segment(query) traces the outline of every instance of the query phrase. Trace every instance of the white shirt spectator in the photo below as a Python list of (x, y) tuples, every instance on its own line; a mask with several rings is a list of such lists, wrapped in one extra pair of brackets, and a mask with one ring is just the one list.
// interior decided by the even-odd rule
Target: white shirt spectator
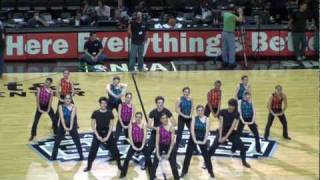
[(109, 6), (105, 5), (104, 6), (100, 7), (102, 6), (97, 6), (95, 9), (96, 13), (98, 17), (110, 17), (111, 15), (111, 8)]

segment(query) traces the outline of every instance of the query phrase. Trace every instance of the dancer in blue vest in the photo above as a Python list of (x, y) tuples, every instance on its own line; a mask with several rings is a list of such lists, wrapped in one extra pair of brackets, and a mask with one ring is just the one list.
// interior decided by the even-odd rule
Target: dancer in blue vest
[(241, 77), (241, 81), (239, 85), (237, 86), (236, 91), (236, 97), (239, 101), (240, 100), (242, 99), (245, 92), (251, 92), (251, 87), (249, 83), (249, 80), (247, 75), (245, 75)]
[(56, 136), (54, 145), (52, 153), (51, 160), (56, 160), (58, 152), (58, 148), (60, 144), (66, 133), (67, 132), (69, 133), (73, 140), (76, 146), (77, 150), (79, 154), (80, 160), (83, 160), (82, 148), (81, 147), (80, 140), (77, 128), (78, 127), (77, 120), (77, 110), (76, 106), (72, 103), (72, 97), (70, 94), (66, 94), (64, 98), (64, 103), (63, 105), (59, 105), (59, 114), (60, 118), (58, 124), (57, 136)]
[(193, 101), (190, 95), (190, 88), (188, 87), (184, 87), (182, 90), (183, 94), (184, 95), (177, 99), (176, 106), (176, 111), (178, 114), (178, 124), (177, 135), (176, 144), (178, 149), (182, 136), (183, 130), (185, 126), (185, 124), (190, 131), (190, 126), (192, 118), (193, 108)]
[(260, 154), (261, 154), (260, 138), (259, 137), (258, 126), (256, 122), (256, 114), (254, 106), (251, 99), (251, 93), (249, 92), (245, 92), (243, 98), (243, 99), (238, 101), (238, 108), (240, 116), (240, 119), (237, 130), (238, 130), (239, 134), (241, 134), (243, 130), (245, 125), (249, 125), (248, 126), (254, 135), (255, 139), (256, 147), (256, 152)]
[(108, 110), (109, 110), (113, 111), (111, 110), (115, 109), (118, 111), (119, 106), (122, 102), (121, 98), (125, 95), (127, 88), (127, 84), (121, 83), (120, 81), (120, 77), (118, 76), (114, 76), (112, 82), (112, 83), (107, 84), (106, 91), (107, 89), (108, 99)]
[(197, 112), (197, 116), (193, 119), (192, 118), (191, 127), (191, 135), (189, 139), (187, 150), (182, 170), (181, 178), (183, 178), (188, 172), (189, 167), (192, 156), (198, 145), (200, 147), (201, 153), (204, 159), (205, 165), (211, 177), (214, 178), (214, 175), (210, 158), (207, 148), (207, 139), (208, 139), (210, 123), (209, 118), (204, 115), (204, 106), (200, 105), (199, 104), (196, 108)]

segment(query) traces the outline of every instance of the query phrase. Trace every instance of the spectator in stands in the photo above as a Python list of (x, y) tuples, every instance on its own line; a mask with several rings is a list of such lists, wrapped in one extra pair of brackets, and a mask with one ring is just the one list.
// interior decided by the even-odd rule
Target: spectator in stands
[(105, 5), (104, 4), (102, 0), (100, 0), (98, 1), (98, 5), (95, 9), (96, 13), (98, 19), (109, 19), (111, 16), (111, 8), (109, 6)]
[(288, 14), (286, 5), (287, 1), (288, 0), (270, 0), (270, 18), (275, 20), (276, 23), (280, 24), (283, 20), (287, 20), (288, 18), (287, 19)]
[[(223, 63), (223, 68), (235, 69), (236, 65), (236, 61), (235, 59), (236, 53), (235, 30), (236, 22), (242, 22), (243, 20), (243, 10), (240, 8), (237, 10), (233, 4), (231, 4), (226, 12), (223, 13), (223, 33), (222, 31), (223, 43), (222, 53)], [(239, 11), (238, 12), (239, 16), (236, 15), (236, 11)]]
[(95, 12), (91, 7), (90, 8), (88, 3), (87, 1), (83, 1), (81, 7), (80, 6), (81, 16), (81, 20), (87, 25), (93, 25), (95, 23), (94, 20), (95, 16)]
[(131, 38), (131, 44), (129, 62), (129, 69), (130, 71), (134, 71), (134, 67), (136, 62), (136, 56), (138, 60), (138, 67), (140, 71), (144, 71), (144, 62), (143, 57), (145, 41), (147, 40), (147, 26), (144, 22), (143, 20), (143, 16), (141, 12), (137, 12), (136, 17), (133, 18), (128, 27), (128, 37)]
[(306, 9), (307, 11), (307, 3), (305, 2), (301, 2), (299, 5), (298, 11), (296, 11), (290, 14), (289, 19), (289, 27), (291, 28), (292, 32), (292, 39), (294, 51), (296, 57), (298, 61), (305, 60), (305, 50), (307, 45), (306, 38), (306, 28), (308, 15)]
[(90, 65), (104, 64), (102, 63), (107, 60), (107, 58), (105, 54), (103, 54), (103, 47), (101, 41), (99, 40), (98, 39), (95, 32), (91, 32), (90, 35), (89, 40), (85, 42), (84, 47), (84, 54), (81, 59), (83, 61)]
[(39, 16), (39, 12), (35, 12), (32, 18), (28, 20), (28, 26), (35, 27), (43, 26), (47, 27), (49, 26), (48, 22), (47, 22), (42, 18)]
[(74, 26), (78, 26), (87, 25), (87, 24), (85, 20), (81, 18), (81, 13), (82, 12), (78, 11), (77, 10), (76, 15), (74, 19), (70, 21), (70, 25)]

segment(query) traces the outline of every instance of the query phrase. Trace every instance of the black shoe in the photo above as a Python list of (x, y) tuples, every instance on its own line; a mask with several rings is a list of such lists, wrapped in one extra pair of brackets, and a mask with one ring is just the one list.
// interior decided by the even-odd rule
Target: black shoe
[(243, 162), (243, 166), (247, 168), (251, 168), (250, 163), (249, 165), (246, 161), (244, 164)]
[(210, 173), (210, 177), (212, 178), (216, 178), (215, 177), (214, 173)]
[(264, 140), (267, 141), (268, 141), (268, 137), (264, 136)]
[(291, 140), (291, 137), (287, 136), (284, 136), (284, 139), (289, 140)]
[(188, 173), (181, 173), (180, 178), (182, 178)]
[(229, 64), (228, 67), (228, 69), (232, 70), (236, 68), (238, 66), (235, 64)]
[(50, 157), (50, 161), (56, 161), (57, 159), (53, 157)]
[(125, 177), (125, 176), (126, 175), (122, 174), (118, 177), (121, 179)]
[(84, 157), (82, 156), (81, 155), (79, 159), (80, 161), (84, 160)]
[(227, 68), (229, 64), (225, 62), (223, 62), (222, 67), (223, 69)]
[(83, 172), (87, 172), (91, 170), (91, 168), (90, 167), (86, 167), (83, 171)]
[(29, 138), (29, 141), (32, 141), (34, 138), (35, 137), (31, 135)]

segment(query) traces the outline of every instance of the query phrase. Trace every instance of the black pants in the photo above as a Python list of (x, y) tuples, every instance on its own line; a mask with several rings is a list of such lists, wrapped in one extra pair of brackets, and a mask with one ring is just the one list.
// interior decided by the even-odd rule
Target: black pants
[[(147, 168), (147, 170), (150, 176), (151, 172), (151, 164), (152, 166), (151, 162), (150, 157), (148, 154), (147, 148), (145, 146), (141, 151), (137, 151), (132, 148), (132, 147), (131, 145), (127, 153), (126, 159), (125, 159), (121, 173), (120, 177), (121, 176), (126, 176), (128, 170), (128, 166), (131, 159), (133, 155), (137, 152), (142, 152), (145, 158), (145, 165)], [(140, 147), (142, 143), (141, 142), (140, 146), (136, 146), (136, 147)]]
[[(118, 150), (116, 142), (112, 135), (110, 135), (109, 139), (105, 142), (107, 143), (102, 143), (103, 146), (107, 149), (108, 149), (112, 156), (113, 157), (116, 159), (117, 163), (118, 169), (121, 169), (121, 165), (120, 158), (119, 150)], [(91, 169), (93, 161), (95, 160), (97, 152), (101, 143), (97, 138), (96, 135), (94, 135), (91, 146), (88, 158), (88, 168)], [(106, 137), (107, 133), (105, 133), (100, 137)]]
[[(60, 143), (65, 136), (66, 131), (64, 129), (62, 125), (61, 124), (58, 128), (57, 135), (55, 139), (55, 141), (52, 154), (51, 159), (56, 159), (58, 151), (58, 146), (59, 148)], [(83, 155), (80, 140), (79, 135), (78, 133), (76, 123), (73, 127), (73, 129), (69, 132), (75, 144), (81, 160), (82, 158), (83, 160)]]
[[(38, 109), (37, 107), (36, 112), (34, 117), (34, 121), (33, 123), (31, 132), (31, 136), (36, 136), (37, 134), (36, 132), (38, 123), (39, 123), (40, 118), (42, 114)], [(52, 128), (54, 132), (55, 135), (57, 132), (57, 119), (55, 114), (51, 106), (49, 113), (48, 111), (48, 114), (52, 122)], [(48, 109), (42, 109), (41, 107), (41, 109), (46, 111)]]
[[(256, 124), (254, 123), (255, 124), (248, 125), (248, 126), (253, 134), (254, 134), (256, 146), (256, 151), (259, 152), (261, 151), (260, 139), (258, 129)], [(245, 125), (240, 121), (239, 120), (238, 129), (237, 127), (238, 134), (240, 134), (241, 135), (243, 131)], [(232, 151), (235, 151), (235, 146), (233, 144), (232, 148)]]
[[(174, 179), (175, 180), (179, 180), (179, 176), (177, 167), (176, 158), (176, 147), (173, 147), (171, 154), (169, 158), (169, 161), (171, 168)], [(151, 180), (155, 179), (156, 171), (159, 164), (159, 160), (157, 156), (155, 154), (155, 157), (152, 166), (150, 178)], [(169, 146), (161, 147), (160, 145), (160, 154), (161, 156), (162, 152), (167, 153), (169, 149)]]
[[(229, 141), (231, 141), (234, 146), (235, 144), (235, 148), (240, 150), (240, 154), (242, 161), (243, 165), (246, 161), (246, 151), (243, 143), (238, 134), (234, 131), (229, 137)], [(209, 152), (209, 156), (210, 156), (214, 155), (216, 150), (221, 143), (219, 143), (219, 135), (217, 135), (214, 141), (212, 146), (210, 147)]]
[[(208, 104), (206, 104), (205, 109), (205, 114), (204, 112), (205, 116), (210, 117), (211, 112), (212, 113)], [(213, 109), (213, 113), (217, 113), (218, 109), (219, 108), (214, 108), (213, 106), (212, 111)]]
[(179, 148), (179, 145), (181, 140), (184, 127), (186, 125), (190, 132), (190, 130), (191, 120), (193, 119), (185, 118), (179, 115), (178, 118), (178, 127), (177, 131), (176, 144), (177, 148)]
[(111, 111), (114, 109), (116, 109), (117, 113), (118, 111), (120, 103), (121, 105), (121, 100), (119, 101), (114, 102), (108, 101), (107, 109)]
[[(264, 137), (267, 138), (268, 138), (270, 133), (270, 129), (272, 125), (273, 121), (275, 117), (270, 113), (269, 113), (268, 117), (268, 121), (266, 125)], [(287, 122), (285, 114), (284, 114), (280, 116), (278, 116), (281, 123), (283, 127), (283, 137), (288, 137), (288, 131)]]
[(147, 147), (148, 151), (148, 155), (151, 156), (155, 148), (156, 135), (156, 131), (154, 130), (151, 131), (150, 139), (148, 141), (148, 145)]
[(120, 120), (118, 120), (116, 127), (115, 136), (115, 140), (118, 141), (120, 135), (122, 130), (123, 130), (126, 137), (127, 139), (128, 137), (128, 129), (124, 129), (121, 125), (120, 121), (119, 123)]
[[(188, 173), (188, 171), (190, 163), (193, 153), (197, 148), (197, 143), (196, 145), (192, 138), (191, 135), (188, 143), (187, 150), (184, 161), (182, 171), (182, 173)], [(211, 160), (207, 148), (207, 144), (201, 145), (198, 144), (199, 148), (200, 146), (202, 156), (203, 156), (205, 164), (209, 173), (209, 174), (213, 174), (213, 170)]]

